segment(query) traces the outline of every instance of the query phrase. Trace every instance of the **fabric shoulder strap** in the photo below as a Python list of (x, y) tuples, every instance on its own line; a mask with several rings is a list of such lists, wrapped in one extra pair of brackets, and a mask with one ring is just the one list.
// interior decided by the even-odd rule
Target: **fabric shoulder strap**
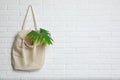
[(29, 10), (30, 9), (31, 9), (33, 21), (34, 22), (34, 26), (35, 30), (37, 30), (37, 26), (35, 17), (34, 12), (32, 6), (33, 5), (29, 5), (25, 16), (23, 22), (22, 27), (22, 31), (24, 28), (26, 20)]

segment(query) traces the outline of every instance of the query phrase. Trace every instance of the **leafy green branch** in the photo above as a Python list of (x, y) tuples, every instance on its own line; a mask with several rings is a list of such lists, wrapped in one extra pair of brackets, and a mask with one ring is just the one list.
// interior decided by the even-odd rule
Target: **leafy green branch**
[(46, 45), (44, 46), (48, 45), (52, 45), (53, 43), (53, 39), (51, 38), (51, 34), (49, 33), (50, 32), (44, 29), (40, 28), (40, 29), (41, 30), (37, 31), (32, 30), (32, 31), (28, 33), (26, 37), (32, 41), (34, 43), (32, 44), (39, 43), (41, 45)]

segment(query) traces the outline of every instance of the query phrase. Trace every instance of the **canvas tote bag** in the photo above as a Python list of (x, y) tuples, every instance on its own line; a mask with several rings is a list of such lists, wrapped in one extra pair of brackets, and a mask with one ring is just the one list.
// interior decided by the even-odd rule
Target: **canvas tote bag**
[(44, 63), (45, 53), (44, 54), (45, 47), (38, 44), (33, 44), (31, 45), (29, 41), (30, 40), (28, 40), (25, 38), (26, 36), (31, 30), (25, 30), (24, 27), (25, 23), (29, 10), (31, 10), (33, 19), (34, 25), (35, 30), (37, 31), (36, 21), (35, 18), (32, 6), (30, 5), (29, 5), (24, 19), (22, 27), (22, 30), (19, 32), (18, 33), (15, 38), (12, 49), (12, 60), (11, 58), (13, 69), (18, 70), (23, 70), (28, 71), (41, 69)]

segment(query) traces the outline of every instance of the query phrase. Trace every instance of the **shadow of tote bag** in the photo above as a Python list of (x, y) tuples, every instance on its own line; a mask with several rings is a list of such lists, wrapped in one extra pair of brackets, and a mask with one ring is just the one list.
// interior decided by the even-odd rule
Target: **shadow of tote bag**
[(32, 6), (30, 5), (29, 5), (24, 19), (22, 27), (22, 30), (17, 33), (19, 34), (17, 34), (13, 43), (12, 51), (12, 55), (11, 62), (14, 70), (19, 70), (28, 71), (41, 69), (44, 63), (45, 53), (44, 54), (45, 47), (42, 46), (38, 44), (29, 44), (29, 41), (25, 39), (26, 35), (32, 30), (25, 30), (24, 27), (25, 23), (29, 10), (31, 10), (33, 19), (34, 25), (35, 30), (37, 31), (36, 21), (35, 18)]

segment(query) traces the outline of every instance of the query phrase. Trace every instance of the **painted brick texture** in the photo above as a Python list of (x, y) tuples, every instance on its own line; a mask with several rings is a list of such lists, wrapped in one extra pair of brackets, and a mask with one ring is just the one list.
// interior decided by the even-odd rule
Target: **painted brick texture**
[[(85, 79), (120, 79), (120, 1), (118, 0), (0, 0), (0, 80), (7, 80), (11, 79), (12, 80), (14, 79), (19, 80), (26, 80), (41, 79), (45, 80), (50, 79)], [(45, 64), (43, 68), (41, 70), (34, 72), (17, 72), (12, 70), (11, 63), (11, 48), (13, 40), (15, 35), (21, 28), (22, 23), (28, 4), (32, 4), (34, 8), (37, 20), (38, 26), (38, 28), (42, 27), (43, 28), (48, 29), (51, 33), (54, 39), (54, 45), (52, 46), (47, 47), (46, 52)], [(33, 29), (33, 25), (32, 21), (31, 14), (29, 14), (25, 28), (28, 29)]]

